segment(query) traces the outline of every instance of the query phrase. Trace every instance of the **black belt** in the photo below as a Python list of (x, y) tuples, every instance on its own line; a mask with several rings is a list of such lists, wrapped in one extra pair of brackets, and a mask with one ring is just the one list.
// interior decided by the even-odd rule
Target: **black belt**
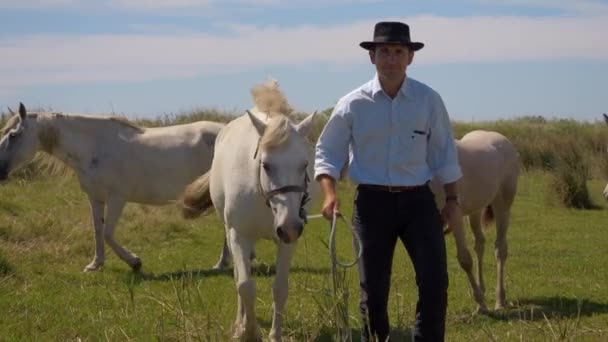
[(406, 186), (389, 186), (385, 185), (367, 184), (360, 184), (359, 187), (363, 189), (367, 189), (377, 191), (391, 192), (392, 193), (407, 192), (424, 189), (428, 186), (428, 182), (422, 185)]

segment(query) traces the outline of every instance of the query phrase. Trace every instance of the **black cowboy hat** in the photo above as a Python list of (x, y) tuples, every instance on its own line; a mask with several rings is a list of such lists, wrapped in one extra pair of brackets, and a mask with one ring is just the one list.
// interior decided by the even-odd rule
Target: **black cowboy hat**
[(394, 43), (406, 45), (413, 51), (421, 50), (424, 46), (424, 44), (420, 42), (412, 42), (410, 38), (410, 32), (409, 27), (407, 24), (400, 22), (379, 22), (375, 25), (374, 32), (374, 36), (373, 41), (365, 41), (360, 43), (361, 47), (367, 50), (371, 50), (375, 48), (376, 45)]

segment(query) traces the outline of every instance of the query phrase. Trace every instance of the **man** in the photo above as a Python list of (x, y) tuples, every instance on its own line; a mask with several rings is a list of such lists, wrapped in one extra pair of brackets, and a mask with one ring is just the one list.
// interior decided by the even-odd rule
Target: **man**
[[(369, 51), (369, 56), (376, 69), (376, 76), (370, 81), (341, 98), (335, 107), (320, 137), (316, 148), (315, 177), (320, 183), (324, 196), (322, 213), (328, 220), (340, 208), (335, 184), (343, 167), (348, 162), (348, 174), (353, 183), (358, 184), (353, 205), (353, 227), (361, 238), (362, 258), (359, 264), (360, 286), (360, 307), (362, 323), (362, 341), (386, 341), (389, 336), (388, 299), (393, 255), (397, 239), (402, 241), (414, 265), (418, 290), (418, 299), (413, 340), (442, 341), (444, 338), (448, 280), (444, 237), (442, 232), (443, 222), (452, 222), (460, 215), (457, 180), (462, 177), (448, 114), (440, 96), (428, 86), (408, 77), (405, 71), (413, 60), (415, 51), (423, 49), (424, 43), (411, 41), (409, 26), (400, 22), (381, 22), (375, 25), (373, 41), (362, 42), (360, 46)], [(446, 203), (440, 215), (427, 182), (434, 177), (443, 182), (446, 194)]]

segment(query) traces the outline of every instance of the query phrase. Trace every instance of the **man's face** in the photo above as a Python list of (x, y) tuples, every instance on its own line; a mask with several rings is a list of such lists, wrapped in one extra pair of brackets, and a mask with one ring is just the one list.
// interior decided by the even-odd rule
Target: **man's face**
[(371, 62), (376, 65), (376, 69), (380, 78), (391, 81), (399, 81), (403, 78), (408, 65), (412, 62), (415, 53), (406, 46), (399, 44), (380, 44), (373, 50), (369, 51)]

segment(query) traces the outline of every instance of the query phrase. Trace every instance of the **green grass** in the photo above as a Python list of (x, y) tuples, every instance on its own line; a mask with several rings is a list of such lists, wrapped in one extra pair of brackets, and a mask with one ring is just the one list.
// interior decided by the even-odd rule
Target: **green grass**
[[(93, 257), (94, 244), (88, 205), (75, 180), (60, 180), (56, 178), (39, 178), (28, 181), (14, 179), (0, 188), (0, 340), (90, 340), (185, 340), (228, 341), (237, 306), (232, 271), (217, 272), (210, 270), (221, 250), (223, 230), (214, 215), (193, 221), (182, 220), (176, 207), (152, 207), (128, 205), (116, 231), (117, 240), (141, 257), (144, 264), (142, 274), (135, 274), (107, 247), (105, 268), (98, 273), (83, 273), (82, 269)], [(475, 308), (466, 278), (456, 262), (453, 238), (448, 237), (449, 269), (450, 279), (447, 336), (448, 341), (542, 341), (561, 340), (608, 341), (608, 268), (606, 261), (608, 211), (601, 195), (604, 183), (595, 179), (588, 183), (593, 202), (601, 208), (596, 210), (574, 210), (561, 207), (548, 191), (550, 178), (542, 172), (524, 173), (521, 180), (508, 237), (509, 245), (506, 278), (508, 309), (485, 316), (472, 314)], [(331, 341), (335, 333), (329, 252), (326, 247), (329, 235), (328, 223), (312, 219), (301, 240), (291, 269), (285, 331), (287, 341)], [(406, 339), (414, 317), (416, 295), (413, 270), (403, 248), (399, 245), (395, 256), (390, 303), (390, 314), (395, 340)], [(257, 316), (265, 336), (271, 326), (271, 289), (275, 249), (272, 243), (262, 240), (258, 245), (255, 270), (258, 293)], [(486, 256), (484, 262), (488, 305), (493, 308), (495, 283), (493, 252), (494, 229), (487, 230)], [(358, 341), (357, 299), (357, 275), (355, 269), (348, 269), (343, 280), (349, 292), (350, 324)], [(352, 258), (350, 237), (345, 226), (340, 225), (338, 236), (339, 255), (345, 259)], [(350, 214), (349, 200), (353, 189), (342, 186), (343, 212)]]

